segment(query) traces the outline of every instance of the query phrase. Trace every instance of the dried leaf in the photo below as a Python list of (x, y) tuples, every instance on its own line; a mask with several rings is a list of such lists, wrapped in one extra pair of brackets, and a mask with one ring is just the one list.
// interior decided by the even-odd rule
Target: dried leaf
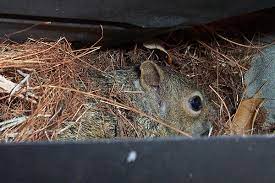
[[(18, 84), (13, 82), (6, 78), (2, 75), (0, 75), (0, 93), (9, 93), (10, 97), (15, 95), (20, 89), (21, 91), (22, 86), (26, 81), (27, 83), (30, 76), (27, 74), (25, 78)], [(24, 98), (28, 101), (32, 102), (33, 103), (37, 103), (36, 99), (38, 98), (36, 95), (31, 92), (26, 90), (24, 96), (22, 93), (18, 94), (18, 97), (23, 98)], [(31, 98), (28, 97), (33, 97)], [(31, 99), (33, 98), (34, 98), (35, 99)], [(9, 99), (10, 101), (10, 98)]]
[(10, 93), (13, 89), (14, 88), (18, 85), (17, 84), (5, 78), (4, 76), (0, 75), (0, 92), (3, 93)]
[(168, 52), (160, 43), (154, 42), (146, 42), (142, 44), (144, 45), (143, 46), (149, 49), (156, 49), (161, 51), (167, 54), (168, 59), (167, 60), (168, 64), (172, 64), (172, 59)]
[(229, 135), (247, 135), (251, 134), (254, 122), (258, 113), (259, 108), (260, 108), (264, 101), (264, 99), (260, 98), (252, 98), (248, 99), (242, 100), (232, 121), (230, 125), (229, 126)]

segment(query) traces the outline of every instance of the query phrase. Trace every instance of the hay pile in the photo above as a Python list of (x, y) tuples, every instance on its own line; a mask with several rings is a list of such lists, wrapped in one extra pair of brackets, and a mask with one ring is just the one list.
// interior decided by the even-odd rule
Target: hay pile
[[(46, 139), (50, 140), (54, 138), (61, 123), (69, 119), (76, 120), (80, 115), (82, 106), (85, 100), (85, 96), (71, 91), (70, 89), (85, 91), (90, 91), (89, 82), (84, 80), (89, 64), (80, 59), (87, 54), (94, 51), (99, 48), (94, 48), (75, 51), (72, 50), (70, 45), (65, 39), (61, 39), (54, 43), (48, 43), (41, 41), (30, 40), (23, 44), (18, 44), (7, 42), (0, 45), (0, 65), (1, 69), (0, 74), (7, 79), (18, 84), (19, 90), (15, 92), (1, 92), (1, 104), (0, 108), (1, 118), (1, 133), (0, 138), (3, 140), (22, 141), (29, 140), (33, 141)], [(23, 83), (21, 82), (25, 79), (22, 73), (30, 77)], [(23, 118), (23, 120), (16, 120)]]
[[(159, 51), (147, 49), (138, 44), (126, 49), (100, 50), (100, 47), (91, 47), (86, 49), (74, 50), (64, 37), (56, 42), (45, 42), (41, 40), (29, 40), (23, 44), (19, 44), (8, 41), (0, 44), (0, 75), (14, 84), (12, 89), (0, 91), (0, 139), (4, 141), (24, 141), (53, 140), (66, 128), (66, 124), (72, 121), (78, 123), (86, 109), (87, 99), (92, 98), (97, 98), (105, 101), (114, 101), (114, 94), (107, 96), (102, 94), (99, 87), (93, 86), (93, 79), (89, 73), (94, 72), (106, 72), (118, 69), (126, 69), (147, 59), (152, 59), (162, 65), (166, 65), (166, 55)], [(238, 43), (217, 35), (211, 42), (197, 41), (178, 44), (174, 45), (163, 43), (173, 61), (172, 67), (180, 72), (205, 91), (207, 96), (213, 103), (218, 114), (218, 119), (215, 119), (213, 135), (222, 135), (227, 127), (227, 123), (233, 116), (245, 90), (243, 82), (243, 75), (248, 68), (252, 57), (263, 45), (253, 43), (244, 39)], [(256, 125), (255, 133), (263, 133), (261, 119)], [(126, 120), (129, 124), (129, 119), (120, 116), (118, 121)], [(127, 106), (127, 100), (122, 104)], [(106, 102), (102, 105), (110, 105)]]

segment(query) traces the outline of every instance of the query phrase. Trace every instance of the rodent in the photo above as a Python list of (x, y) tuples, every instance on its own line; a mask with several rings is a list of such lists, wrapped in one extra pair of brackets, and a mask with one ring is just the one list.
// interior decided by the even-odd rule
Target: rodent
[[(94, 80), (97, 85), (103, 88), (102, 90), (107, 92), (114, 88), (119, 89), (126, 97), (130, 101), (132, 105), (144, 112), (158, 117), (164, 122), (193, 136), (199, 136), (206, 133), (213, 126), (208, 118), (211, 106), (203, 94), (193, 86), (186, 78), (175, 71), (167, 67), (162, 67), (150, 60), (146, 60), (137, 69), (133, 68), (126, 70), (117, 70), (110, 73), (96, 75)], [(93, 138), (114, 138), (118, 136), (119, 130), (118, 119), (113, 115), (99, 110), (100, 101), (94, 99), (90, 104), (90, 109), (80, 121), (80, 125), (76, 124), (72, 124), (69, 128), (59, 135), (59, 139), (74, 140), (76, 139), (85, 140)], [(130, 122), (137, 126), (142, 132), (142, 137), (174, 136), (179, 134), (168, 128), (154, 122), (148, 118), (135, 115)]]

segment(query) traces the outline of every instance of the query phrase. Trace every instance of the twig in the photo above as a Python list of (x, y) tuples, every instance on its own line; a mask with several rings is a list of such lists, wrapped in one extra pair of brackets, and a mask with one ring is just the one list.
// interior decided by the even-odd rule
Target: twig
[(233, 41), (220, 35), (221, 34), (217, 34), (217, 36), (224, 40), (236, 45), (239, 46), (247, 48), (250, 48), (261, 49), (265, 47), (267, 46), (253, 46), (255, 45), (252, 46), (248, 45), (250, 46), (242, 44), (241, 44)]
[(17, 31), (12, 33), (7, 34), (6, 36), (9, 37), (16, 34), (22, 33), (28, 31), (37, 26), (42, 25), (48, 25), (52, 23), (50, 22), (40, 22), (38, 23), (37, 23), (26, 28), (22, 30)]
[(233, 62), (233, 60), (229, 58), (225, 55), (219, 52), (208, 45), (207, 44), (200, 41), (198, 41), (200, 44), (209, 49), (217, 54), (218, 54), (224, 58), (229, 61), (229, 63), (233, 66), (237, 65), (238, 66), (245, 70), (249, 70), (243, 66), (239, 64), (234, 60)]
[(1, 132), (11, 127), (17, 126), (18, 125), (22, 123), (28, 119), (28, 117), (24, 116), (22, 117), (14, 118), (6, 121), (0, 122), (0, 126), (3, 126), (0, 128), (0, 132)]
[(14, 87), (10, 93), (10, 98), (12, 96), (23, 87), (21, 86), (28, 81), (30, 77), (30, 75), (28, 74), (23, 73), (23, 72), (18, 70), (18, 73), (22, 73), (20, 74), (25, 75), (25, 78), (22, 80)]
[(209, 86), (209, 87), (218, 97), (221, 101), (225, 108), (228, 114), (229, 121), (231, 122), (231, 116), (229, 111), (227, 107), (227, 106), (222, 98), (214, 88), (210, 85)]

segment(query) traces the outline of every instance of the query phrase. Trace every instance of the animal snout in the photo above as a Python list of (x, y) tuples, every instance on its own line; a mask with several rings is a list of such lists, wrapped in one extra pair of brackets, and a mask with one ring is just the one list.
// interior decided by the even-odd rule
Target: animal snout
[(206, 122), (202, 124), (202, 127), (203, 129), (200, 135), (201, 136), (210, 136), (212, 132), (213, 127), (211, 123), (210, 122)]

